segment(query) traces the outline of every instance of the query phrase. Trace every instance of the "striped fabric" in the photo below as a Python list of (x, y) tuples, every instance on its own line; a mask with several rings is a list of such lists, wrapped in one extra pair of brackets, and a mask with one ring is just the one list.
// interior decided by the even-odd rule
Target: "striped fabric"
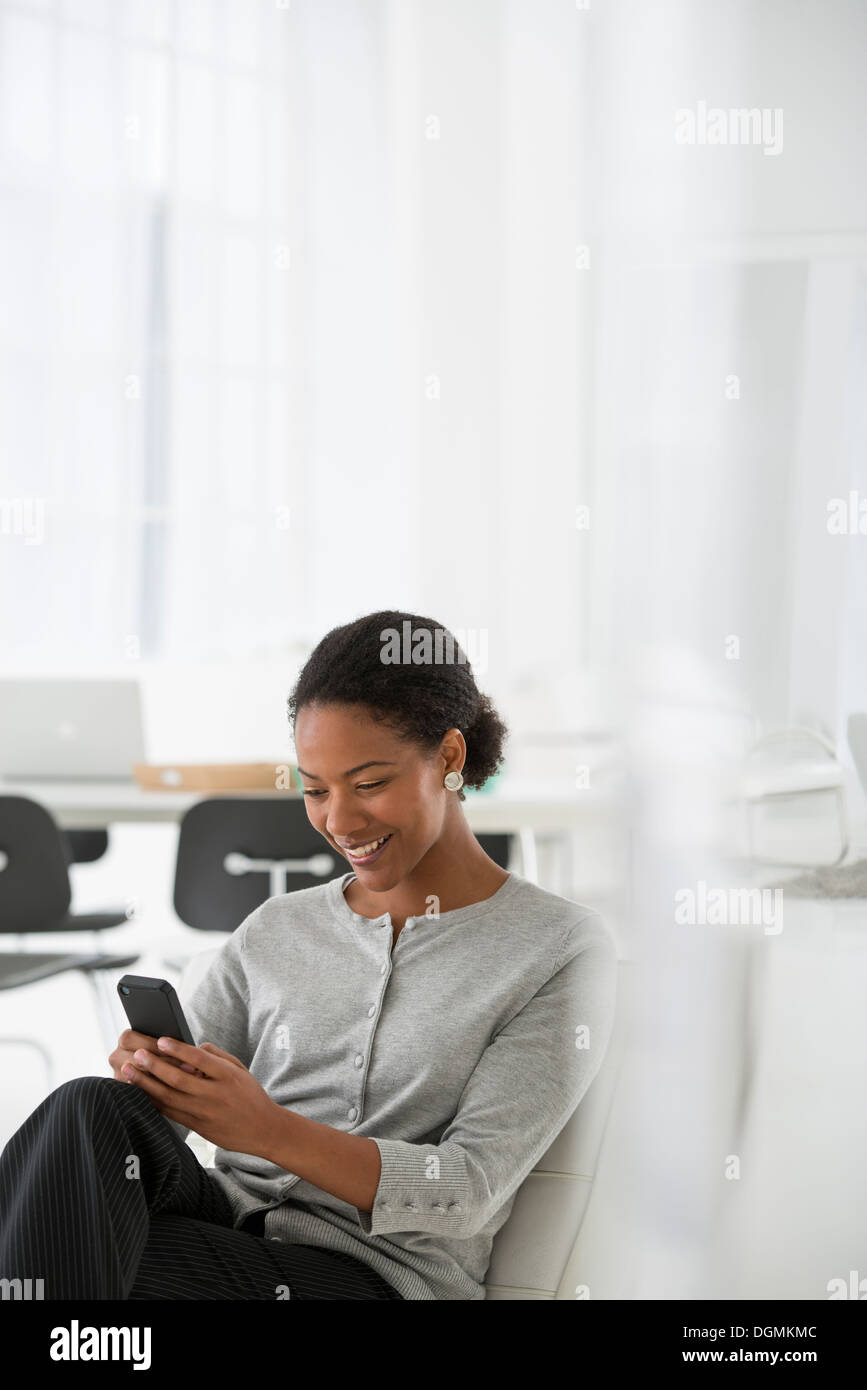
[(3, 1298), (20, 1297), (28, 1279), (46, 1300), (308, 1300), (399, 1299), (402, 1295), (365, 1263), (343, 1252), (290, 1244), (233, 1227), (233, 1212), (224, 1192), (142, 1090), (112, 1078), (81, 1076), (52, 1091), (12, 1137), (0, 1157), (0, 1275)]

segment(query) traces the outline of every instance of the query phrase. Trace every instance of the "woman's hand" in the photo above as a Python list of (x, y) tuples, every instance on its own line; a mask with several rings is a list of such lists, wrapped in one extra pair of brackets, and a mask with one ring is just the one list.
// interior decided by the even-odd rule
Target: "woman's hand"
[[(128, 1077), (121, 1071), (124, 1066), (132, 1063), (135, 1050), (149, 1051), (156, 1056), (166, 1055), (157, 1046), (156, 1038), (127, 1028), (119, 1037), (117, 1048), (109, 1056), (108, 1061), (113, 1071), (114, 1080), (128, 1081)], [(186, 1062), (174, 1059), (171, 1064), (193, 1074), (202, 1074)]]
[(139, 1086), (150, 1096), (155, 1106), (162, 1114), (194, 1131), (210, 1142), (226, 1150), (262, 1156), (272, 1143), (275, 1130), (284, 1112), (269, 1096), (239, 1059), (210, 1043), (194, 1047), (170, 1038), (160, 1038), (154, 1049), (142, 1048), (134, 1050), (130, 1059), (121, 1063), (121, 1078)]

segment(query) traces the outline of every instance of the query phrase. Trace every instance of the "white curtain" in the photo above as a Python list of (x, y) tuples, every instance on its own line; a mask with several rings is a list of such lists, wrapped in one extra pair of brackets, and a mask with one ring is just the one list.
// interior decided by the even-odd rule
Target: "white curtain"
[(41, 539), (12, 534), (3, 548), (3, 625), (9, 657), (23, 667), (87, 669), (124, 660), (287, 663), (332, 625), (375, 607), (414, 607), (487, 642), (494, 691), (519, 684), (552, 700), (560, 725), (575, 724), (567, 702), (587, 643), (589, 546), (575, 524), (575, 508), (590, 496), (586, 375), (577, 409), (574, 391), (587, 341), (578, 316), (585, 285), (574, 270), (582, 138), (576, 16), (560, 5), (425, 5), (352, 0), (285, 6), (243, 0), (38, 4), (0, 0), (0, 176), (3, 204), (3, 494), (10, 513), (42, 513)]
[[(138, 657), (166, 659), (269, 655), (292, 630), (299, 564), (292, 534), (301, 296), (296, 263), (305, 238), (297, 194), (300, 140), (290, 12), (280, 5), (228, 0), (101, 0), (22, 4), (0, 3), (0, 157), (3, 395), (0, 429), (7, 522), (3, 548), (2, 619), (6, 652), (21, 664), (85, 670)], [(25, 522), (34, 510), (42, 521), (40, 537)]]
[[(682, 149), (673, 139), (675, 105), (740, 100), (739, 65), (767, 53), (774, 12), (692, 5), (573, 7), (554, 0), (316, 0), (148, 0), (0, 0), (0, 289), (3, 629), (7, 656), (21, 665), (81, 668), (125, 660), (291, 663), (329, 626), (376, 607), (413, 607), (487, 640), (490, 687), (542, 725), (566, 730), (606, 705), (600, 691), (627, 629), (678, 623), (713, 663), (719, 636), (739, 628), (749, 697), (769, 721), (797, 709), (834, 722), (843, 634), (834, 632), (823, 690), (787, 635), (818, 590), (795, 579), (798, 509), (815, 449), (804, 462), (802, 397), (829, 404), (802, 364), (822, 332), (846, 355), (857, 328), (835, 333), (820, 267), (863, 234), (863, 200), (846, 177), (830, 179), (819, 143), (798, 144), (798, 112), (811, 132), (834, 119), (820, 103), (792, 90), (783, 152)], [(838, 75), (839, 124), (855, 128), (861, 99), (845, 66)], [(793, 27), (782, 23), (776, 87), (791, 83)], [(723, 396), (730, 372), (743, 382), (737, 405)], [(653, 584), (623, 587), (639, 566), (653, 573)], [(818, 186), (826, 193), (822, 216), (803, 190)], [(684, 565), (708, 585), (678, 585)], [(834, 407), (851, 417), (852, 394)], [(854, 10), (838, 0), (840, 26)]]

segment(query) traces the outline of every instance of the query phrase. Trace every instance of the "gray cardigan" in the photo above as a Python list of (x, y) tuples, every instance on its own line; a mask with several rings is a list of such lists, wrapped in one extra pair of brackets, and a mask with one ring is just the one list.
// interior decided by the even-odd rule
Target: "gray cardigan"
[(598, 915), (513, 873), (490, 898), (437, 916), (409, 917), (393, 948), (390, 917), (368, 919), (352, 911), (343, 893), (353, 872), (319, 886), (269, 898), (233, 932), (184, 1006), (196, 1042), (212, 1042), (240, 1058), (276, 1103), (330, 1126), (374, 1139), (381, 1153), (381, 1175), (371, 1212), (365, 1212), (259, 1157), (217, 1149), (211, 1175), (228, 1194), (238, 1228), (250, 1212), (265, 1209), (265, 1236), (347, 1252), (372, 1266), (407, 1299), (483, 1300), (493, 1237), (511, 1213), (517, 1189), (568, 1121), (602, 1063), (613, 1023), (617, 953), (612, 936)]

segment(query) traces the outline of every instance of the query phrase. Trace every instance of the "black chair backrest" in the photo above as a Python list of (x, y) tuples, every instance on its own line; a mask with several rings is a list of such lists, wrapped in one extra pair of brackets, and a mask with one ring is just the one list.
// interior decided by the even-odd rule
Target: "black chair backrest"
[[(318, 874), (301, 868), (281, 877), (280, 893), (316, 886), (352, 871), (351, 866), (310, 824), (302, 798), (205, 797), (190, 808), (182, 819), (178, 844), (173, 905), (182, 922), (194, 928), (211, 931), (234, 931), (251, 912), (274, 894), (268, 870), (233, 873), (226, 869), (226, 856), (242, 854), (251, 860), (308, 860), (316, 856), (332, 863)], [(510, 837), (507, 833), (477, 836), (486, 852), (504, 869), (508, 864)]]
[(68, 862), (73, 863), (88, 863), (97, 861), (106, 853), (108, 846), (108, 832), (104, 829), (71, 829), (61, 833), (66, 846)]
[(58, 826), (46, 808), (26, 796), (2, 795), (0, 799), (0, 933), (28, 933), (57, 930), (60, 923), (67, 917), (71, 899), (65, 844)]
[(233, 874), (224, 868), (227, 855), (242, 854), (253, 860), (306, 860), (316, 856), (329, 855), (333, 867), (322, 875), (300, 870), (288, 874), (283, 891), (293, 891), (317, 885), (349, 872), (349, 863), (326, 843), (309, 822), (302, 798), (233, 798), (218, 796), (200, 800), (186, 812), (180, 827), (174, 893), (174, 909), (183, 922), (196, 929), (234, 931), (251, 912), (273, 894), (268, 871)]
[(501, 868), (508, 869), (510, 855), (511, 835), (507, 833), (488, 833), (486, 834), (479, 834), (475, 837), (485, 851)]

